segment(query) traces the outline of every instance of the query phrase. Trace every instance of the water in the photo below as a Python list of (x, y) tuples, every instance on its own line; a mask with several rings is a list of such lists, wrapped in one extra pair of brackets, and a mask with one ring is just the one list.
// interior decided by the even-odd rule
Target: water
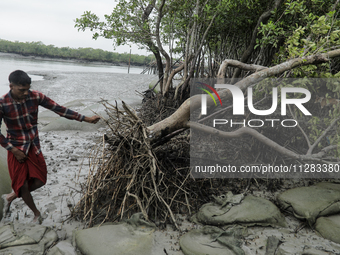
[[(0, 96), (8, 92), (8, 77), (11, 72), (15, 70), (22, 70), (26, 72), (47, 71), (57, 71), (80, 72), (102, 72), (115, 73), (128, 74), (128, 67), (107, 65), (103, 64), (89, 63), (80, 63), (60, 61), (52, 60), (48, 60), (29, 58), (23, 57), (19, 55), (14, 54), (0, 53)], [(129, 74), (140, 74), (144, 70), (140, 67), (130, 67)], [(44, 77), (29, 74), (33, 81), (41, 80)]]

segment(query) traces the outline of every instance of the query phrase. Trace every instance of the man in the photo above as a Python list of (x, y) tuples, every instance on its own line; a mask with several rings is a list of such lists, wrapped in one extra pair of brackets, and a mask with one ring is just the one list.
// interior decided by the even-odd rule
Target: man
[(31, 79), (24, 71), (18, 70), (13, 72), (9, 76), (10, 90), (7, 94), (0, 98), (0, 126), (3, 119), (7, 127), (7, 135), (6, 139), (0, 132), (0, 144), (8, 151), (7, 160), (10, 177), (12, 181), (12, 186), (13, 192), (9, 194), (3, 195), (4, 203), (4, 218), (9, 209), (11, 202), (16, 198), (21, 197), (34, 214), (33, 223), (42, 222), (40, 211), (36, 208), (31, 192), (39, 188), (45, 184), (47, 179), (47, 170), (45, 161), (41, 151), (37, 127), (38, 113), (38, 106), (40, 105), (55, 112), (61, 116), (66, 118), (95, 124), (101, 118), (95, 115), (91, 117), (87, 117), (69, 109), (59, 105), (39, 91), (30, 90)]

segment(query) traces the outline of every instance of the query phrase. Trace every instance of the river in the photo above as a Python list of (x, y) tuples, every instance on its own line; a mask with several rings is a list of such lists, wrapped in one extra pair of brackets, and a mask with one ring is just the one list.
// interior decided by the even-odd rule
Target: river
[[(57, 71), (82, 72), (100, 72), (115, 73), (128, 74), (128, 67), (124, 66), (116, 66), (107, 64), (103, 64), (94, 62), (85, 63), (60, 60), (54, 60), (38, 58), (30, 57), (24, 57), (16, 54), (2, 53), (0, 51), (0, 95), (2, 95), (8, 91), (8, 77), (11, 72), (15, 70), (23, 70), (27, 72), (34, 71), (52, 71), (50, 70)], [(129, 70), (129, 74), (140, 74), (144, 69), (140, 67), (135, 67), (131, 66)], [(31, 75), (32, 80), (40, 80), (43, 78), (41, 76)]]
[[(130, 67), (128, 75), (128, 67), (116, 66), (103, 64), (70, 62), (23, 57), (15, 54), (0, 53), (0, 96), (8, 92), (9, 88), (8, 76), (12, 71), (20, 69), (28, 73), (32, 80), (32, 88), (40, 91), (54, 100), (58, 103), (71, 108), (84, 114), (93, 114), (89, 109), (94, 110), (100, 109), (99, 101), (104, 100), (123, 100), (128, 103), (133, 104), (142, 100), (136, 91), (142, 92), (148, 89), (149, 83), (154, 81), (156, 77), (151, 75), (145, 75), (139, 74), (144, 70), (140, 67)], [(10, 191), (10, 185), (6, 161), (7, 151), (0, 146), (0, 195)], [(57, 120), (55, 125), (49, 128), (61, 128), (64, 130), (80, 128), (72, 122), (72, 125), (66, 124), (61, 120), (59, 124)], [(45, 118), (45, 122), (56, 118), (45, 112), (43, 107), (39, 114), (41, 119)], [(0, 218), (1, 220), (2, 204), (0, 201)], [(4, 125), (2, 125), (2, 133), (5, 133)]]

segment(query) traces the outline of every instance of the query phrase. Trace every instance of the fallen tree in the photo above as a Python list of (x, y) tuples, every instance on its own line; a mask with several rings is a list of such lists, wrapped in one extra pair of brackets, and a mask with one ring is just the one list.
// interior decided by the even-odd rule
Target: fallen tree
[[(157, 140), (178, 130), (185, 128), (194, 128), (223, 137), (236, 137), (246, 133), (264, 142), (273, 149), (290, 157), (305, 160), (321, 160), (325, 153), (319, 153), (312, 155), (310, 151), (305, 155), (297, 155), (288, 151), (287, 149), (273, 142), (270, 142), (257, 131), (248, 128), (244, 128), (236, 132), (230, 133), (226, 133), (215, 130), (212, 130), (212, 128), (199, 125), (190, 122), (190, 110), (197, 108), (201, 105), (201, 96), (197, 95), (186, 100), (178, 109), (174, 114), (163, 120), (149, 127), (148, 128), (153, 140)], [(240, 68), (244, 67), (246, 70), (263, 69), (260, 71), (256, 72), (236, 83), (235, 86), (237, 86), (244, 92), (250, 85), (254, 85), (267, 78), (276, 76), (298, 67), (309, 65), (315, 65), (329, 62), (331, 58), (335, 58), (340, 56), (340, 50), (334, 50), (326, 53), (313, 55), (305, 57), (292, 59), (278, 65), (268, 68), (261, 67), (256, 67), (235, 61), (226, 60), (225, 62)], [(219, 92), (221, 99), (230, 99), (232, 95), (229, 90), (226, 89)], [(207, 105), (210, 106), (214, 104), (213, 98), (208, 98)], [(329, 147), (323, 151), (328, 152), (330, 148), (334, 149), (334, 147)], [(334, 123), (330, 126), (334, 126), (339, 119), (336, 119)], [(221, 65), (220, 69), (224, 69), (226, 65)], [(220, 70), (219, 73), (223, 75), (224, 71)], [(317, 144), (312, 147), (315, 148)], [(324, 137), (325, 133), (321, 136)], [(223, 76), (217, 78), (223, 78)]]

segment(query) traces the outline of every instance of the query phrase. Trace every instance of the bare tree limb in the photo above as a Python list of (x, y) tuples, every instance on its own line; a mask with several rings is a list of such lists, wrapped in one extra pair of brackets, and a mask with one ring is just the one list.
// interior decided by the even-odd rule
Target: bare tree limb
[(321, 135), (311, 146), (307, 152), (307, 155), (311, 155), (316, 146), (317, 146), (326, 135), (334, 126), (337, 122), (338, 120), (339, 122), (340, 118), (338, 118), (334, 120), (333, 121)]
[(164, 88), (164, 91), (168, 91), (173, 78), (176, 74), (184, 69), (184, 63), (182, 64), (177, 68), (173, 70), (172, 71), (168, 79)]
[[(310, 140), (309, 139), (307, 135), (301, 127), (298, 122), (296, 122), (298, 127), (305, 138), (305, 139), (307, 143), (309, 149), (311, 146)], [(293, 118), (296, 120), (296, 117), (293, 113), (291, 109), (290, 105), (288, 105), (288, 108)]]
[[(337, 149), (338, 146), (336, 145), (332, 145), (328, 146), (324, 148), (319, 152), (315, 154), (313, 154), (314, 156), (318, 158), (322, 158), (328, 151), (335, 149)], [(339, 160), (338, 157), (337, 160)]]
[[(308, 56), (306, 57), (292, 59), (280, 64), (263, 70), (255, 73), (243, 79), (234, 85), (239, 87), (243, 91), (248, 87), (259, 82), (264, 79), (280, 74), (286, 71), (290, 70), (299, 66), (314, 64), (319, 64), (327, 62), (332, 58), (340, 56), (340, 48), (326, 53)], [(153, 125), (148, 127), (148, 129), (152, 135), (152, 139), (157, 139), (173, 132), (184, 127), (189, 119), (190, 117), (190, 107), (194, 109), (200, 106), (201, 102), (201, 96), (197, 95), (191, 97), (184, 102), (177, 110), (174, 114), (163, 120)], [(229, 90), (222, 90), (218, 93), (222, 99), (228, 99), (232, 96)], [(209, 96), (207, 100), (207, 105), (209, 106), (214, 104), (213, 100)]]
[(158, 13), (155, 31), (155, 36), (158, 48), (161, 53), (165, 58), (166, 62), (166, 65), (164, 73), (162, 87), (160, 87), (161, 89), (161, 93), (164, 93), (164, 88), (166, 81), (167, 83), (170, 67), (171, 63), (170, 62), (170, 57), (163, 47), (160, 36), (160, 25), (163, 15), (163, 9), (165, 4), (165, 0), (162, 0), (160, 5), (158, 9)]
[(332, 149), (336, 148), (336, 146), (329, 146), (326, 150), (326, 147), (321, 153), (313, 154), (308, 154), (304, 155), (298, 154), (280, 145), (269, 138), (263, 135), (254, 129), (247, 127), (243, 127), (231, 132), (226, 132), (218, 130), (212, 127), (207, 126), (194, 122), (190, 121), (186, 124), (188, 128), (192, 128), (196, 130), (217, 136), (223, 138), (233, 138), (240, 137), (247, 134), (250, 135), (264, 144), (268, 146), (281, 154), (290, 158), (302, 161), (322, 161), (322, 156), (328, 151)]
[[(160, 80), (162, 77), (163, 77), (163, 65), (162, 60), (159, 49), (155, 44), (152, 39), (151, 37), (151, 33), (149, 25), (147, 25), (147, 28), (148, 32), (145, 39), (145, 42), (148, 47), (155, 57), (158, 70), (158, 76)], [(142, 18), (142, 23), (145, 24), (145, 23), (148, 24), (147, 22), (152, 11), (155, 6), (155, 0), (151, 0), (153, 1), (148, 5), (144, 11)], [(163, 81), (161, 80), (160, 81), (160, 88), (163, 88)]]
[(259, 65), (251, 64), (246, 64), (240, 61), (231, 59), (225, 59), (220, 66), (217, 76), (219, 78), (224, 78), (226, 74), (227, 68), (229, 66), (236, 67), (243, 70), (249, 71), (253, 71), (255, 72), (263, 70), (269, 67), (267, 67)]
[[(256, 42), (257, 35), (259, 26), (262, 24), (260, 23), (265, 23), (270, 17), (272, 15), (272, 11), (279, 7), (282, 1), (283, 0), (275, 0), (275, 1), (271, 9), (265, 12), (260, 16), (256, 25), (253, 31), (252, 37), (249, 45), (243, 54), (240, 60), (241, 62), (246, 63), (248, 60), (254, 49)], [(238, 67), (238, 69), (236, 69), (233, 75), (233, 79), (239, 77), (241, 71)]]
[(217, 11), (212, 18), (208, 26), (205, 31), (201, 40), (200, 45), (193, 59), (193, 61), (189, 74), (187, 78), (183, 84), (182, 87), (182, 91), (186, 88), (189, 83), (189, 81), (193, 75), (195, 67), (195, 65), (197, 58), (201, 52), (202, 48), (204, 44), (205, 39), (213, 23), (213, 22), (217, 15)]

